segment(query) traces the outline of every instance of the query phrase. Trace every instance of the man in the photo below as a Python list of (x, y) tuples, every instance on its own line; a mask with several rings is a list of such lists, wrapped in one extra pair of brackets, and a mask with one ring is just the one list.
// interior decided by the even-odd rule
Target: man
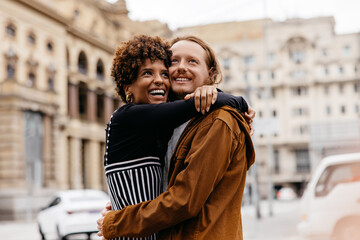
[[(167, 191), (163, 193), (154, 200), (140, 203), (136, 205), (129, 206), (119, 211), (109, 211), (103, 220), (99, 219), (100, 236), (103, 235), (108, 239), (120, 236), (135, 237), (143, 237), (159, 231), (159, 239), (242, 239), (241, 204), (246, 177), (246, 172), (254, 161), (254, 151), (250, 135), (250, 129), (243, 117), (236, 111), (228, 107), (224, 107), (203, 116), (192, 119), (182, 133), (170, 162), (169, 174), (170, 178)], [(217, 83), (221, 80), (221, 72), (213, 52), (209, 46), (198, 38), (190, 36), (174, 39), (171, 50), (173, 51), (172, 64), (169, 69), (173, 92), (177, 93), (177, 98), (182, 98), (187, 94), (193, 92), (198, 86)]]

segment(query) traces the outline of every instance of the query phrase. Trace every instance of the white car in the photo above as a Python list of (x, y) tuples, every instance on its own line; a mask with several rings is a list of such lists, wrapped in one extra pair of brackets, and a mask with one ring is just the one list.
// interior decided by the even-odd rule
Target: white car
[(297, 196), (295, 192), (292, 188), (286, 187), (281, 188), (277, 193), (276, 196), (278, 200), (286, 200), (284, 201), (294, 200), (298, 197)]
[(347, 154), (332, 156), (323, 159), (320, 163), (308, 185), (302, 199), (302, 220), (297, 226), (299, 234), (312, 239), (324, 239), (351, 240), (360, 239), (360, 153), (354, 153), (352, 154)]
[(87, 234), (89, 239), (91, 234), (98, 232), (96, 220), (101, 216), (101, 210), (105, 208), (106, 203), (109, 202), (109, 198), (106, 193), (98, 190), (68, 190), (57, 192), (48, 206), (38, 213), (37, 219), (42, 239), (59, 239), (63, 240), (68, 238), (66, 237), (73, 234), (83, 233)]

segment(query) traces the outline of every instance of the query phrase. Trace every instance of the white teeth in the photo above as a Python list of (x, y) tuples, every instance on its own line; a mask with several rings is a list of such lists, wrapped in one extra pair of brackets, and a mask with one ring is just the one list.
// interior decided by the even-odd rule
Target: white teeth
[(177, 78), (174, 80), (179, 81), (189, 81), (189, 79), (187, 78)]
[(156, 90), (151, 90), (149, 93), (153, 95), (165, 95), (165, 90), (162, 90), (158, 89)]

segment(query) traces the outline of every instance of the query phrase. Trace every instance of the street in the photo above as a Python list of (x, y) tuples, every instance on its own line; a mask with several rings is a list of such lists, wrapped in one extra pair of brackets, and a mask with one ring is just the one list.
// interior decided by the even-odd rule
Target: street
[[(273, 216), (269, 217), (269, 206), (266, 201), (262, 201), (260, 205), (261, 215), (261, 219), (257, 220), (255, 214), (255, 207), (252, 205), (243, 205), (242, 212), (244, 236), (244, 240), (307, 240), (298, 236), (296, 230), (296, 225), (300, 219), (300, 214), (299, 209), (300, 203), (298, 199), (294, 201), (273, 201)], [(0, 233), (1, 239), (8, 240), (39, 240), (41, 239), (38, 231), (36, 222), (0, 222)], [(68, 240), (82, 239), (87, 239), (75, 236)], [(92, 235), (92, 239), (99, 239), (96, 235)]]

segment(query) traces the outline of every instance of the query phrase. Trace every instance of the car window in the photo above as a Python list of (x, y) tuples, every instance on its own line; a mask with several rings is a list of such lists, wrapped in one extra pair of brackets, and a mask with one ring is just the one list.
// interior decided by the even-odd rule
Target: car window
[(55, 197), (53, 201), (51, 201), (48, 207), (49, 208), (57, 205), (61, 202), (61, 198), (59, 197)]
[(318, 183), (316, 184), (315, 191), (315, 196), (318, 197), (325, 196), (336, 186), (341, 183), (348, 183), (356, 181), (360, 181), (360, 162), (358, 163), (340, 164), (338, 165), (330, 166), (326, 168), (320, 177)]

